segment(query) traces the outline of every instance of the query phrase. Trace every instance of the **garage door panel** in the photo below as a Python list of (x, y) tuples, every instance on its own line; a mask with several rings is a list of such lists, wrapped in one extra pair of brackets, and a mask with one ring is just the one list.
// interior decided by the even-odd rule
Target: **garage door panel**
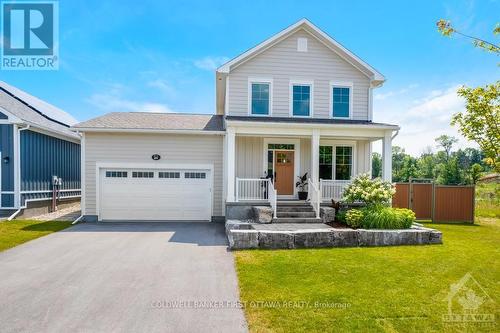
[[(210, 220), (212, 200), (211, 195), (211, 183), (210, 172), (206, 170), (152, 170), (154, 174), (153, 178), (132, 178), (132, 171), (142, 172), (145, 170), (131, 170), (121, 169), (122, 173), (120, 177), (107, 176), (106, 170), (102, 170), (100, 177), (101, 182), (100, 197), (100, 220)], [(124, 171), (128, 173), (127, 177), (123, 177)], [(158, 178), (161, 172), (163, 178)], [(191, 174), (185, 176), (186, 171)], [(176, 176), (180, 178), (166, 178)]]

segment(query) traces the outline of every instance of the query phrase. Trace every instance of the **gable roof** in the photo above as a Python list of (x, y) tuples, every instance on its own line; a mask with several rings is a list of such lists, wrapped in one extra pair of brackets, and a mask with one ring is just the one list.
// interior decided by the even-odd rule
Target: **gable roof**
[(361, 71), (370, 77), (373, 81), (377, 81), (381, 83), (385, 82), (385, 77), (379, 72), (360, 58), (346, 48), (308, 20), (304, 18), (252, 48), (243, 53), (222, 65), (217, 70), (218, 73), (228, 73), (233, 69), (250, 59), (296, 32), (302, 29), (308, 32), (317, 39), (342, 58)]
[(1, 112), (16, 118), (18, 122), (26, 124), (45, 131), (79, 140), (79, 136), (75, 133), (71, 131), (69, 127), (73, 124), (77, 122), (71, 115), (60, 109), (0, 80), (0, 112)]
[(119, 131), (128, 132), (139, 132), (143, 131), (156, 132), (170, 131), (181, 132), (189, 132), (193, 131), (200, 132), (217, 132), (224, 131), (223, 116), (207, 114), (158, 113), (137, 112), (113, 112), (75, 125), (71, 128), (78, 131), (97, 131), (104, 132), (108, 131), (113, 132)]
[(346, 48), (308, 20), (304, 18), (252, 48), (248, 50), (219, 67), (216, 71), (216, 77), (217, 93), (216, 100), (218, 114), (222, 110), (225, 98), (226, 76), (234, 69), (285, 39), (300, 30), (304, 30), (314, 37), (328, 48), (368, 77), (374, 87), (380, 86), (386, 80), (384, 76), (374, 68)]

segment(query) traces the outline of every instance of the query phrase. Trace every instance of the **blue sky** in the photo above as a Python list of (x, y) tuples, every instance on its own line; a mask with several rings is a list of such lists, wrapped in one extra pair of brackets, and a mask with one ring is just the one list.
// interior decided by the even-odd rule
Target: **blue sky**
[[(461, 38), (446, 39), (437, 32), (435, 22), (440, 18), (450, 19), (456, 27), (470, 34), (498, 41), (491, 33), (500, 13), (500, 2), (495, 0), (469, 1), (272, 1), (161, 1), (61, 0), (59, 5), (60, 17), (60, 70), (50, 72), (36, 71), (26, 72), (0, 71), (0, 79), (18, 87), (71, 113), (79, 120), (84, 120), (112, 111), (142, 111), (214, 113), (214, 70), (217, 65), (255, 45), (303, 17), (307, 18), (385, 75), (388, 82), (374, 92), (374, 120), (399, 124), (403, 127), (395, 142), (413, 154), (418, 154), (427, 146), (435, 147), (433, 139), (443, 133), (458, 135), (449, 125), (450, 115), (463, 109), (463, 102), (456, 97), (455, 90), (460, 84), (479, 85), (498, 80), (500, 72), (499, 57), (474, 48), (468, 40)], [(459, 145), (469, 145), (463, 139)]]

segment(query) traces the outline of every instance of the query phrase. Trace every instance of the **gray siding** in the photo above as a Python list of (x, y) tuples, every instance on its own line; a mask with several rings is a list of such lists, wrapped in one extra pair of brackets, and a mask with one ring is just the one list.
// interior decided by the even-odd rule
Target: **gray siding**
[[(13, 140), (13, 125), (1, 124), (0, 127), (0, 148), (2, 160), (0, 161), (1, 165), (1, 191), (14, 191), (14, 163)], [(4, 207), (12, 207), (14, 204), (14, 194), (1, 194), (1, 205)], [(4, 164), (3, 158), (9, 157), (9, 162)]]
[[(353, 120), (368, 120), (369, 78), (360, 71), (340, 57), (305, 31), (301, 30), (282, 41), (236, 68), (229, 75), (228, 106), (228, 114), (239, 116), (248, 115), (248, 77), (273, 78), (273, 95), (272, 116), (289, 117), (289, 99), (290, 80), (314, 80), (313, 117), (318, 118), (330, 118), (330, 81), (348, 81), (353, 82)], [(308, 52), (297, 52), (297, 40), (300, 36), (308, 39)]]
[(214, 216), (223, 216), (222, 207), (222, 186), (223, 137), (214, 135), (183, 135), (151, 134), (133, 134), (85, 133), (85, 215), (97, 215), (96, 206), (96, 163), (102, 162), (144, 163), (149, 164), (155, 162), (150, 158), (154, 154), (159, 154), (163, 157), (158, 163), (158, 168), (172, 164), (214, 164), (214, 191), (213, 212)]
[[(27, 199), (34, 199), (47, 198), (53, 195), (49, 192), (45, 192), (52, 190), (52, 177), (56, 176), (63, 179), (61, 189), (80, 189), (80, 145), (76, 143), (71, 142), (29, 130), (21, 131), (20, 138), (21, 160), (21, 191), (45, 191), (44, 193), (38, 193), (22, 194), (21, 201), (22, 207)], [(65, 191), (60, 194), (61, 197), (75, 196), (80, 195), (80, 190), (71, 192)]]

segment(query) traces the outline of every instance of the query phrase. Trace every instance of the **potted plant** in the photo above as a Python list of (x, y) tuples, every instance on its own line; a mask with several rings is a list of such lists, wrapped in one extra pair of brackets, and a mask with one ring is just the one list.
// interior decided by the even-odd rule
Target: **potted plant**
[(303, 176), (298, 176), (299, 181), (296, 182), (296, 187), (299, 189), (298, 194), (298, 199), (301, 200), (306, 200), (308, 196), (308, 191), (307, 193), (306, 186), (308, 185), (307, 180), (307, 173), (308, 175), (307, 171)]

